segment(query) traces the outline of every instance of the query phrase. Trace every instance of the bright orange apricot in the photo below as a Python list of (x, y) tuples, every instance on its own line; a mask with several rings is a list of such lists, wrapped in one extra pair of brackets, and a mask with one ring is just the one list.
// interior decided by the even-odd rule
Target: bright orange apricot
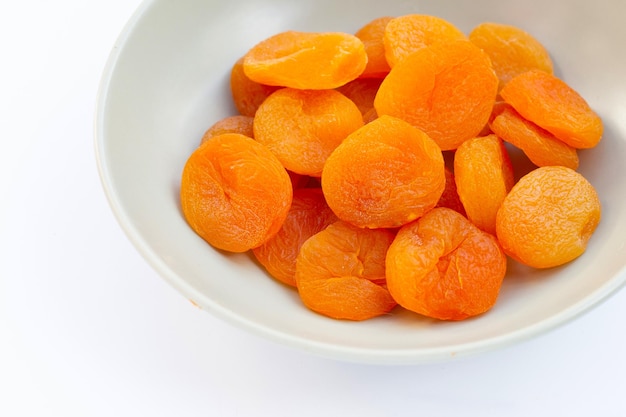
[(229, 116), (219, 120), (216, 122), (206, 130), (200, 142), (203, 143), (213, 137), (226, 133), (238, 133), (252, 138), (254, 137), (253, 130), (253, 117), (239, 115)]
[(460, 40), (467, 40), (466, 35), (454, 25), (446, 20), (436, 16), (420, 14), (410, 14), (393, 18), (386, 24), (384, 35), (384, 44), (387, 61), (392, 68), (413, 52), (437, 42)]
[[(547, 268), (562, 265), (582, 255), (601, 218), (601, 205), (595, 188), (578, 172), (578, 149), (594, 148), (602, 138), (603, 122), (577, 91), (556, 76), (549, 53), (536, 39), (518, 27), (487, 22), (476, 26), (468, 37), (451, 23), (436, 16), (414, 14), (373, 19), (355, 33), (283, 31), (253, 46), (230, 70), (230, 90), (238, 115), (219, 120), (210, 127), (184, 166), (180, 186), (181, 213), (193, 231), (216, 249), (232, 252), (250, 252), (274, 279), (296, 289), (304, 305), (316, 313), (340, 320), (364, 320), (387, 314), (398, 304), (415, 313), (440, 320), (461, 320), (488, 312), (496, 303), (506, 271), (508, 256), (533, 268)], [(507, 151), (513, 155), (518, 182), (514, 185), (513, 168)]]
[(246, 76), (257, 83), (301, 89), (331, 89), (336, 88), (359, 77), (363, 72), (367, 63), (367, 56), (363, 42), (354, 35), (340, 32), (309, 32), (285, 31), (270, 37), (254, 46), (244, 57), (243, 68)]
[(500, 23), (484, 22), (475, 27), (469, 34), (469, 40), (485, 51), (490, 58), (494, 69), (499, 79), (499, 90), (515, 76), (527, 71), (535, 69), (544, 71), (553, 74), (553, 64), (549, 53), (539, 41), (527, 32), (518, 27)]
[(557, 138), (570, 146), (578, 149), (591, 148), (597, 145), (603, 135), (603, 124), (601, 119), (591, 108), (584, 98), (570, 86), (558, 77), (539, 70), (531, 70), (516, 76), (504, 86), (500, 93), (501, 97), (508, 103), (523, 117), (551, 133)]
[(296, 281), (299, 294), (305, 306), (316, 312), (336, 319), (357, 320), (364, 320), (385, 314), (395, 307), (396, 303), (385, 287), (385, 259), (387, 251), (394, 237), (393, 233), (384, 229), (362, 229), (339, 220), (305, 241), (301, 248), (296, 261)]
[(453, 210), (441, 207), (433, 209), (417, 220), (402, 227), (388, 250), (386, 260), (387, 285), (390, 292), (399, 305), (422, 315), (442, 320), (461, 320), (484, 313), (495, 305), (506, 271), (506, 257), (494, 236), (480, 230), (462, 215)]
[(469, 41), (456, 41), (452, 42), (439, 42), (422, 48), (410, 55), (392, 69), (379, 88), (374, 104), (378, 115), (390, 115), (404, 120), (424, 131), (444, 150), (455, 150), (463, 141), (477, 136), (487, 123), (497, 95), (498, 80), (485, 53)]
[(196, 233), (214, 247), (233, 252), (244, 252), (262, 244), (278, 232), (288, 213), (292, 199), (292, 186), (288, 174), (277, 158), (264, 146), (250, 138), (239, 134), (228, 133), (214, 137), (198, 147), (187, 160), (182, 173), (180, 196), (182, 211), (188, 223)]
[(369, 123), (374, 120), (378, 118), (378, 115), (375, 109), (376, 108), (370, 108), (365, 114), (364, 112), (363, 119), (365, 124)]
[(352, 81), (337, 89), (340, 92), (353, 101), (357, 106), (363, 115), (365, 121), (368, 114), (374, 107), (374, 100), (381, 83), (382, 83), (382, 79), (378, 78), (359, 78), (353, 81)]
[(366, 67), (360, 77), (365, 78), (384, 78), (391, 69), (386, 59), (384, 41), (383, 41), (386, 25), (393, 18), (385, 16), (377, 18), (369, 22), (358, 30), (354, 35), (363, 42), (368, 59)]
[(446, 207), (456, 211), (462, 215), (467, 216), (465, 209), (459, 197), (455, 181), (455, 177), (453, 172), (446, 167), (445, 170), (445, 187), (443, 192), (436, 206), (437, 207)]
[(320, 176), (327, 158), (336, 147), (351, 133), (363, 125), (363, 117), (356, 104), (336, 90), (301, 90), (289, 88), (284, 88), (277, 91), (265, 100), (256, 113), (253, 126), (255, 139), (268, 147), (288, 170), (305, 175)]
[(505, 252), (513, 258), (529, 266), (537, 268), (547, 268), (562, 265), (580, 256), (585, 250), (588, 242), (600, 222), (601, 214), (601, 205), (595, 188), (580, 174), (570, 168), (559, 166), (549, 166), (538, 168), (523, 176), (515, 185), (504, 200), (497, 214), (497, 236)]
[(243, 58), (239, 58), (233, 66), (231, 70), (230, 81), (230, 87), (231, 93), (235, 106), (241, 115), (252, 117), (255, 115), (256, 111), (260, 105), (272, 92), (276, 91), (279, 87), (261, 84), (253, 81), (245, 75), (243, 67)]
[(348, 136), (333, 152), (326, 161), (321, 178), (323, 190), (329, 205), (339, 218), (360, 227), (372, 228), (389, 227), (396, 227), (418, 218), (436, 205), (445, 187), (444, 161), (441, 151), (435, 142), (420, 130), (401, 120), (388, 116), (381, 116)]
[(556, 138), (550, 133), (524, 118), (509, 105), (505, 103), (501, 103), (495, 108), (490, 125), (492, 131), (505, 141), (522, 150), (527, 157), (537, 166), (545, 166), (560, 165), (576, 170), (579, 164), (577, 150)]
[(506, 149), (501, 139), (494, 134), (467, 140), (456, 150), (454, 157), (454, 169), (457, 191), (469, 220), (482, 230), (492, 234), (496, 233), (496, 214), (502, 202), (514, 183), (513, 168)]
[(295, 275), (296, 259), (302, 245), (307, 239), (338, 220), (336, 216), (328, 206), (320, 188), (301, 188), (294, 191), (292, 204), (288, 214), (279, 232), (263, 244), (253, 249), (253, 253), (258, 260), (274, 278), (290, 286), (296, 286)]

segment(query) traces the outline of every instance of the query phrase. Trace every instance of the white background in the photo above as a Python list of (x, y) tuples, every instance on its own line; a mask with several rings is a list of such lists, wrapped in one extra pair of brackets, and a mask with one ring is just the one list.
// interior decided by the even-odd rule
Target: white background
[(200, 310), (165, 283), (130, 244), (110, 212), (99, 181), (93, 149), (93, 117), (99, 79), (114, 41), (140, 0), (81, 1), (75, 0), (38, 1), (0, 5), (0, 282), (0, 416), (360, 416), (601, 416), (626, 416), (626, 290), (621, 291), (594, 310), (564, 327), (519, 345), (491, 353), (431, 365), (382, 367), (338, 362), (292, 350), (241, 331)]

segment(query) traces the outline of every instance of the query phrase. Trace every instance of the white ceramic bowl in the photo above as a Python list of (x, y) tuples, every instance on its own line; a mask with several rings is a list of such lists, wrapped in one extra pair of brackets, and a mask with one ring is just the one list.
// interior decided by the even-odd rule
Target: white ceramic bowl
[[(155, 0), (142, 3), (118, 39), (103, 75), (97, 107), (95, 146), (102, 182), (115, 215), (132, 242), (155, 269), (182, 294), (207, 311), (252, 332), (305, 351), (349, 361), (390, 364), (435, 361), (506, 346), (553, 329), (593, 307), (624, 285), (626, 278), (626, 81), (626, 56), (623, 51), (626, 28), (621, 19), (626, 15), (626, 2), (613, 1), (475, 0), (460, 1), (390, 0), (230, 0)], [(404, 311), (365, 322), (336, 321), (314, 314), (302, 306), (295, 291), (270, 279), (247, 254), (229, 255), (214, 250), (188, 227), (180, 211), (178, 197), (181, 169), (207, 127), (222, 117), (235, 114), (228, 85), (230, 66), (258, 41), (283, 30), (354, 32), (376, 16), (396, 16), (410, 13), (433, 14), (447, 19), (466, 32), (480, 22), (489, 21), (518, 25), (537, 37), (551, 53), (559, 75), (583, 95), (605, 121), (605, 137), (595, 149), (582, 152), (580, 170), (598, 190), (603, 206), (603, 218), (584, 255), (570, 264), (553, 270), (534, 271), (512, 264), (495, 307), (485, 315), (461, 322), (435, 322)]]

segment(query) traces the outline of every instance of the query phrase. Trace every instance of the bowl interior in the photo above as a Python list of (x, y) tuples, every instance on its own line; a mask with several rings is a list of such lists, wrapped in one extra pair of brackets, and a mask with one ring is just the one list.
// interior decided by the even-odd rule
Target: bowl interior
[[(626, 39), (626, 30), (620, 19), (626, 15), (626, 3), (611, 1), (450, 1), (304, 0), (176, 1), (155, 0), (144, 3), (128, 24), (114, 48), (102, 80), (96, 123), (96, 150), (103, 184), (116, 217), (137, 248), (166, 280), (201, 307), (237, 325), (277, 341), (326, 356), (349, 360), (380, 363), (418, 363), (491, 349), (541, 333), (585, 311), (625, 284), (626, 234), (626, 181), (622, 166), (626, 158), (626, 57), (618, 49), (619, 40)], [(511, 262), (497, 305), (485, 315), (458, 323), (437, 322), (399, 310), (385, 317), (358, 323), (331, 320), (314, 314), (302, 306), (295, 291), (270, 279), (248, 254), (229, 255), (215, 250), (193, 233), (181, 215), (178, 198), (180, 174), (185, 161), (207, 128), (220, 118), (235, 114), (228, 83), (231, 65), (258, 41), (284, 30), (353, 32), (373, 18), (423, 12), (443, 17), (467, 33), (478, 23), (489, 21), (518, 25), (537, 37), (551, 53), (559, 75), (583, 95), (605, 121), (605, 136), (597, 148), (580, 152), (580, 172), (597, 188), (603, 207), (603, 218), (584, 255), (566, 266), (541, 272)]]

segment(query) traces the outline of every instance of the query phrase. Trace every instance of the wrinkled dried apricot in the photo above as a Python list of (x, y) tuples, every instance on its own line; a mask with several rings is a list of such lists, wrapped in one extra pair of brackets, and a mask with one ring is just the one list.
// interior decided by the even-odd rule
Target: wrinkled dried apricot
[(441, 151), (435, 142), (420, 130), (401, 120), (388, 116), (382, 116), (349, 135), (333, 152), (326, 161), (321, 177), (322, 187), (329, 205), (339, 218), (360, 227), (374, 228), (385, 227), (396, 227), (418, 218), (436, 205), (445, 187), (444, 161)]
[[(601, 219), (601, 206), (595, 188), (578, 172), (578, 150), (596, 146), (603, 136), (602, 120), (576, 91), (555, 75), (551, 57), (542, 44), (519, 27), (488, 22), (475, 26), (468, 37), (450, 22), (436, 16), (413, 14), (372, 19), (355, 33), (285, 31), (255, 44), (230, 70), (230, 90), (239, 115), (220, 119), (204, 132), (201, 143), (186, 161), (181, 180), (180, 197), (182, 213), (192, 229), (215, 248), (232, 252), (250, 251), (271, 277), (296, 289), (304, 305), (321, 315), (344, 320), (364, 320), (389, 313), (398, 304), (421, 315), (441, 320), (461, 320), (485, 313), (495, 305), (507, 268), (507, 256), (534, 268), (559, 266), (581, 256)], [(519, 181), (514, 186), (512, 158)]]
[(598, 225), (601, 217), (601, 205), (595, 189), (583, 176), (570, 168), (558, 166), (538, 167), (521, 178), (509, 192), (497, 214), (497, 236), (505, 252), (513, 258), (529, 266), (537, 268), (546, 268), (562, 265), (578, 257), (585, 251), (588, 241)]
[(426, 132), (443, 150), (454, 150), (464, 141), (477, 136), (487, 123), (497, 95), (498, 80), (492, 69), (488, 56), (471, 42), (462, 40), (451, 42), (439, 42), (420, 49), (406, 58), (392, 69), (379, 88), (374, 104), (378, 115), (390, 115), (404, 120)]
[(385, 16), (372, 20), (358, 30), (354, 35), (363, 42), (368, 59), (366, 67), (360, 77), (367, 78), (383, 78), (389, 72), (390, 68), (385, 55), (384, 35), (387, 24), (392, 18)]
[(201, 140), (201, 144), (213, 137), (226, 133), (238, 133), (253, 138), (253, 117), (238, 115), (233, 116), (229, 116), (219, 120), (216, 122), (206, 130)]
[(419, 219), (402, 227), (388, 250), (386, 260), (387, 285), (390, 292), (399, 305), (422, 315), (443, 320), (460, 320), (486, 312), (495, 305), (506, 271), (506, 257), (494, 236), (480, 230), (462, 215), (448, 208), (435, 208)]
[(458, 194), (457, 188), (456, 186), (454, 173), (446, 167), (445, 170), (445, 187), (443, 192), (436, 206), (437, 207), (446, 207), (456, 211), (462, 215), (467, 216), (465, 210)]
[(514, 181), (513, 170), (510, 159), (501, 139), (494, 134), (468, 140), (459, 146), (454, 155), (454, 166), (455, 180), (458, 194), (468, 217), (478, 228), (491, 234), (495, 234), (496, 228), (496, 214), (503, 200), (513, 185)]
[(363, 115), (365, 121), (368, 114), (374, 107), (374, 100), (379, 87), (382, 82), (382, 79), (376, 78), (359, 78), (353, 81), (352, 81), (337, 89), (339, 91), (355, 103)]
[(326, 203), (321, 188), (301, 188), (294, 191), (292, 203), (289, 212), (278, 233), (260, 246), (253, 249), (253, 253), (256, 258), (274, 278), (288, 285), (296, 286), (295, 276), (296, 258), (303, 243), (310, 237), (319, 232), (338, 219)]
[(374, 120), (378, 118), (378, 115), (375, 109), (376, 108), (372, 108), (368, 110), (363, 116), (364, 123), (369, 123)]
[(253, 117), (261, 103), (273, 92), (277, 90), (279, 87), (261, 84), (253, 81), (245, 75), (243, 68), (243, 57), (236, 61), (231, 70), (230, 79), (230, 89), (234, 104), (240, 114), (246, 116)]
[(420, 14), (409, 14), (392, 19), (386, 24), (384, 35), (384, 44), (387, 61), (392, 68), (405, 58), (414, 52), (422, 48), (437, 42), (459, 40), (467, 40), (466, 35), (454, 25), (446, 20), (436, 16)]
[(362, 229), (339, 220), (305, 241), (301, 248), (296, 261), (296, 281), (299, 294), (305, 306), (316, 312), (336, 319), (363, 320), (386, 314), (397, 305), (386, 288), (385, 261), (387, 250), (394, 237), (393, 233), (385, 229)]
[(214, 247), (233, 252), (244, 252), (261, 244), (278, 232), (287, 215), (292, 199), (292, 184), (286, 171), (279, 161), (267, 148), (250, 138), (239, 134), (229, 133), (214, 137), (197, 148), (187, 160), (182, 173), (180, 196), (182, 211), (188, 223), (195, 232)]
[(539, 70), (531, 70), (514, 77), (503, 88), (500, 93), (501, 97), (515, 109), (521, 116), (553, 134), (558, 139), (575, 148), (581, 149), (594, 147), (601, 139), (603, 132), (603, 126), (601, 118), (593, 111), (583, 97), (564, 81), (555, 76)]
[(351, 133), (363, 125), (363, 117), (357, 106), (349, 99), (336, 90), (301, 90), (289, 88), (284, 88), (274, 93), (264, 101), (257, 111), (253, 125), (255, 139), (268, 147), (288, 170), (305, 175), (320, 176), (326, 159), (337, 146)]
[(490, 58), (495, 72), (499, 79), (499, 85), (500, 89), (513, 77), (527, 71), (535, 69), (541, 70), (553, 74), (553, 64), (549, 53), (539, 41), (527, 32), (518, 27), (500, 23), (484, 22), (475, 27), (469, 34), (469, 40), (485, 51)]
[(367, 63), (367, 56), (363, 42), (354, 35), (338, 32), (308, 32), (286, 31), (267, 38), (250, 49), (244, 58), (243, 67), (245, 74), (252, 80), (258, 83), (269, 85), (289, 87), (300, 89), (333, 89), (355, 79), (363, 73)]
[(565, 166), (574, 170), (578, 168), (579, 162), (577, 150), (556, 138), (550, 133), (524, 118), (509, 105), (505, 103), (498, 103), (494, 110), (490, 124), (491, 130), (502, 139), (523, 151), (532, 163), (538, 166), (550, 166), (554, 165)]

